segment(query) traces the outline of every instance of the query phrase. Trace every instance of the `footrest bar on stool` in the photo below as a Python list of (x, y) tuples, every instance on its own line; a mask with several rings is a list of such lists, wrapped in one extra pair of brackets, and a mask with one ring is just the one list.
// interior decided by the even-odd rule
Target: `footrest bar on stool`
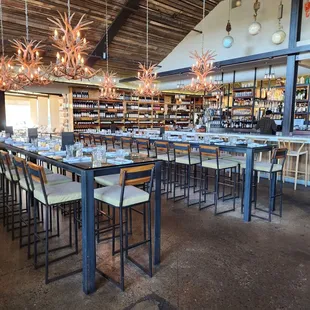
[(52, 279), (48, 279), (46, 284), (48, 284), (56, 281), (59, 280), (66, 278), (75, 274), (81, 273), (84, 270), (81, 268), (79, 269), (78, 269), (74, 271), (67, 273), (66, 274), (51, 278)]
[(152, 271), (150, 270), (148, 270), (139, 263), (136, 260), (129, 256), (125, 257), (132, 263), (140, 269), (150, 277), (152, 277)]

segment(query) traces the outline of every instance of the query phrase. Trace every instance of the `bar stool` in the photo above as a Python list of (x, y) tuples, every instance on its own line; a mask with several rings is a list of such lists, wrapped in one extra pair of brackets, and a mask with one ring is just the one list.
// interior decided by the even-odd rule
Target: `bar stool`
[[(22, 242), (24, 237), (28, 237), (27, 246), (28, 244), (28, 258), (30, 258), (30, 227), (33, 220), (31, 209), (31, 198), (33, 197), (33, 193), (30, 184), (30, 177), (28, 173), (27, 164), (26, 160), (17, 156), (13, 156), (13, 166), (14, 166), (18, 184), (19, 201), (20, 221), (19, 227), (20, 229), (19, 235), (20, 247), (25, 246)], [(60, 184), (67, 183), (71, 182), (71, 179), (63, 175), (59, 174), (46, 174), (47, 185), (55, 185)], [(22, 204), (22, 191), (25, 191), (26, 195), (26, 208), (23, 213)], [(28, 229), (27, 235), (23, 235), (22, 230), (24, 224)], [(39, 183), (34, 181), (34, 186), (39, 188), (40, 184)], [(44, 218), (42, 213), (40, 217), (39, 210), (38, 211), (38, 218)], [(27, 218), (22, 214), (25, 213), (26, 217)]]
[[(192, 205), (197, 204), (197, 202), (190, 203), (190, 195), (191, 179), (194, 179), (194, 193), (196, 185), (197, 177), (197, 166), (200, 162), (200, 159), (196, 156), (191, 156), (191, 151), (190, 144), (186, 143), (173, 143), (174, 157), (174, 161), (175, 165), (174, 170), (174, 178), (173, 195), (174, 201), (182, 200), (183, 199), (187, 199), (187, 205), (188, 207)], [(176, 196), (176, 191), (177, 183), (182, 190), (183, 187), (183, 195)], [(192, 168), (194, 168), (194, 176), (192, 176)]]
[[(199, 203), (199, 210), (207, 208), (211, 206), (215, 206), (214, 213), (215, 215), (219, 215), (228, 212), (235, 211), (236, 191), (236, 170), (239, 163), (226, 159), (220, 159), (220, 152), (219, 147), (212, 146), (208, 146), (200, 145), (200, 155), (201, 173), (200, 180)], [(213, 194), (213, 203), (202, 207), (201, 205), (202, 199), (201, 200), (202, 192), (204, 195), (204, 201), (206, 201), (206, 195), (211, 192), (207, 192), (208, 188), (208, 180), (210, 176), (208, 172), (209, 169), (215, 171), (215, 184)], [(222, 197), (223, 201), (230, 199), (233, 199), (233, 208), (228, 210), (218, 212), (218, 200), (220, 199), (219, 194), (219, 188), (221, 184), (223, 187), (223, 192)], [(233, 196), (227, 199), (225, 193), (225, 187), (229, 187), (233, 189), (229, 196)], [(225, 171), (230, 169), (230, 178), (226, 177)], [(224, 174), (221, 177), (221, 172)]]
[(132, 153), (132, 151), (133, 139), (130, 137), (121, 137), (121, 149), (127, 150), (128, 152)]
[(105, 135), (107, 136), (103, 136), (103, 140), (105, 144), (107, 152), (108, 150), (113, 151), (115, 148), (115, 137), (111, 135)]
[(96, 145), (103, 145), (103, 138), (101, 134), (93, 134), (92, 139), (93, 137), (93, 143)]
[(74, 142), (79, 142), (79, 133), (75, 132), (74, 133)]
[(174, 157), (174, 153), (170, 152), (169, 142), (161, 141), (156, 141), (154, 145), (155, 145), (155, 151), (157, 160), (158, 159), (163, 160), (163, 182), (165, 187), (166, 199), (170, 198), (169, 197), (169, 193), (173, 192), (172, 191), (172, 172), (173, 162), (175, 161)]
[[(151, 224), (151, 196), (153, 184), (154, 172), (154, 165), (142, 166), (122, 169), (120, 173), (120, 180), (119, 185), (112, 186), (95, 189), (94, 192), (95, 199), (109, 205), (113, 208), (113, 225), (112, 248), (112, 256), (120, 252), (120, 282), (114, 281), (114, 280), (103, 272), (99, 270), (100, 274), (118, 286), (123, 292), (125, 287), (124, 262), (124, 256), (130, 261), (152, 278), (152, 247)], [(129, 244), (128, 231), (128, 209), (141, 204), (147, 204), (148, 214), (147, 218), (148, 234), (147, 239), (133, 244)], [(129, 250), (140, 246), (148, 243), (148, 271), (138, 262), (129, 256)], [(120, 231), (119, 235), (120, 243), (120, 249), (115, 251), (115, 209), (118, 209), (119, 213), (119, 227)], [(136, 187), (135, 185), (139, 185), (144, 184), (147, 189), (146, 191)], [(125, 217), (125, 222), (123, 219), (123, 214)], [(124, 227), (125, 225), (125, 235), (124, 232)], [(125, 236), (125, 243), (124, 240), (124, 234)]]
[[(78, 253), (77, 215), (77, 206), (81, 200), (81, 184), (76, 182), (70, 182), (54, 185), (49, 185), (43, 168), (35, 164), (28, 162), (27, 165), (30, 178), (30, 186), (34, 196), (34, 264), (35, 268), (45, 266), (45, 283), (47, 284), (71, 275), (81, 271), (81, 269), (59, 276), (53, 278), (49, 278), (49, 266), (50, 264)], [(49, 242), (50, 237), (58, 236), (60, 235), (59, 220), (59, 209), (60, 209), (67, 205), (69, 205), (69, 245), (58, 247), (59, 248), (50, 249)], [(75, 251), (68, 254), (51, 260), (49, 258), (49, 252), (53, 251), (54, 252), (68, 247), (72, 247), (72, 204), (73, 206), (73, 217), (75, 241)], [(37, 213), (37, 206), (39, 202), (45, 207), (44, 226), (45, 238), (41, 238), (38, 232)], [(38, 241), (42, 241), (44, 245), (45, 263), (39, 267), (38, 262)], [(50, 235), (54, 228), (50, 224), (50, 210), (55, 208), (57, 219), (57, 231), (56, 235)], [(41, 184), (39, 186), (35, 185), (37, 183)]]
[[(268, 213), (268, 219), (262, 217), (255, 214), (251, 216), (272, 222), (272, 215), (282, 217), (283, 209), (283, 177), (284, 167), (287, 156), (288, 149), (284, 148), (278, 148), (273, 150), (272, 156), (270, 162), (258, 162), (254, 163), (254, 208), (257, 210)], [(257, 208), (257, 184), (258, 172), (268, 173), (270, 177), (269, 180), (269, 202), (268, 211), (261, 208)], [(275, 203), (277, 197), (280, 197), (280, 205), (279, 214), (275, 213)], [(278, 173), (279, 175), (280, 190), (277, 194)], [(243, 198), (241, 203), (242, 213), (243, 211)], [(242, 199), (244, 195), (244, 185), (243, 187), (243, 192)], [(245, 169), (245, 165), (242, 165), (242, 168)]]
[(146, 155), (148, 157), (154, 157), (157, 155), (152, 151), (150, 149), (150, 140), (148, 139), (138, 138), (140, 139), (136, 139), (137, 151), (140, 154)]
[(92, 141), (92, 137), (91, 134), (85, 133), (80, 133), (79, 136), (80, 143), (81, 142), (85, 145), (91, 145)]
[(1, 150), (0, 153), (0, 161), (1, 169), (3, 172), (3, 181), (2, 194), (3, 216), (3, 225), (7, 227), (7, 232), (11, 231), (13, 241), (15, 238), (15, 231), (16, 229), (15, 224), (19, 223), (19, 219), (15, 222), (16, 217), (19, 215), (19, 203), (17, 199), (17, 186), (18, 182), (17, 177), (14, 170), (13, 170), (11, 158), (8, 152)]
[[(308, 150), (305, 149), (305, 145), (306, 141), (303, 141), (293, 142), (289, 140), (281, 139), (279, 139), (279, 148), (284, 148), (288, 149), (287, 156), (287, 160), (286, 165), (284, 171), (284, 176), (283, 180), (285, 183), (285, 176), (289, 176), (287, 175), (291, 172), (295, 173), (294, 174), (294, 191), (297, 188), (298, 174), (303, 174), (304, 176), (305, 187), (307, 187), (308, 183)], [(303, 171), (299, 170), (300, 161), (303, 156), (305, 157), (305, 166)], [(290, 165), (293, 158), (296, 158), (295, 169), (290, 169), (289, 163)]]

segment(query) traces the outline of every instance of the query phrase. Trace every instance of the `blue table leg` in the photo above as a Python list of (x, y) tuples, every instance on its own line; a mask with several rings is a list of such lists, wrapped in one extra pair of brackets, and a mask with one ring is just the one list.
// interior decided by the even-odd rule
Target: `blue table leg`
[(249, 148), (246, 152), (246, 162), (245, 179), (244, 200), (244, 221), (247, 222), (251, 221), (252, 193), (253, 170), (254, 162), (253, 164), (254, 158), (253, 150)]
[(85, 294), (91, 294), (96, 290), (95, 283), (96, 258), (95, 237), (95, 222), (94, 199), (94, 175), (93, 171), (82, 171), (81, 175), (82, 201), (82, 240), (83, 262), (83, 290)]
[(161, 167), (162, 163), (160, 162), (156, 162), (155, 165), (155, 218), (155, 236), (154, 257), (154, 264), (156, 265), (160, 264), (160, 255), (161, 233)]

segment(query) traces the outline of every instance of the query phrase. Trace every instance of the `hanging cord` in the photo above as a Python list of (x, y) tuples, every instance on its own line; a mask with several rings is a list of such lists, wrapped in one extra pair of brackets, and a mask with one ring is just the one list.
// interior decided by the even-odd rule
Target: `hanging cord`
[(3, 25), (3, 21), (2, 6), (2, 0), (0, 0), (0, 20), (1, 32), (1, 36), (2, 52), (2, 56), (4, 56), (4, 40)]
[(108, 20), (107, 22), (108, 16), (108, 9), (107, 0), (106, 0), (105, 5), (106, 5), (105, 8), (106, 22), (105, 20), (106, 24), (106, 62), (107, 74), (109, 71), (109, 49), (108, 28)]
[(149, 51), (148, 53), (149, 45), (149, 0), (147, 0), (146, 5), (147, 3), (146, 12), (146, 65), (148, 68), (149, 56)]
[(25, 0), (25, 13), (26, 29), (26, 39), (28, 43), (29, 40), (29, 30), (28, 15), (28, 9), (27, 0)]
[(71, 14), (70, 5), (70, 0), (67, 1), (68, 14), (68, 18), (70, 18)]
[(203, 16), (202, 29), (203, 27), (202, 32), (202, 56), (204, 53), (204, 45), (205, 37), (204, 33), (205, 25), (205, 14), (206, 4), (205, 0), (203, 0)]

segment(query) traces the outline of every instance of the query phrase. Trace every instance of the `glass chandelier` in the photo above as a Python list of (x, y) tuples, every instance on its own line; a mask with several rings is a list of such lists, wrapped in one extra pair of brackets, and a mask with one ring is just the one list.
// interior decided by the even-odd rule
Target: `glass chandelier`
[(2, 54), (0, 60), (0, 91), (18, 90), (21, 89), (21, 86), (17, 84), (16, 75), (14, 71), (14, 64), (13, 55), (10, 59), (8, 56), (5, 56), (4, 49), (4, 42), (3, 25), (2, 4), (2, 0), (0, 0), (0, 18), (1, 34)]
[(209, 75), (214, 72), (214, 68), (215, 52), (208, 50), (205, 53), (204, 48), (204, 32), (205, 26), (204, 28), (205, 18), (205, 9), (206, 7), (205, 0), (203, 0), (203, 19), (202, 23), (203, 23), (201, 55), (197, 51), (191, 52), (191, 57), (195, 62), (191, 68), (191, 74), (196, 77), (193, 77), (190, 85), (185, 86), (186, 90), (197, 93), (202, 93), (205, 95), (209, 93), (215, 92), (220, 90), (223, 84), (212, 81), (212, 76)]
[(61, 77), (72, 80), (83, 79), (89, 79), (96, 75), (100, 70), (95, 70), (85, 65), (85, 61), (84, 56), (88, 54), (86, 52), (89, 48), (86, 38), (82, 38), (81, 35), (82, 31), (87, 30), (92, 21), (88, 22), (83, 22), (85, 15), (84, 14), (74, 28), (72, 25), (72, 21), (75, 14), (74, 12), (71, 16), (70, 7), (70, 0), (67, 1), (68, 12), (63, 15), (58, 11), (60, 18), (54, 17), (47, 19), (56, 26), (52, 39), (54, 42), (53, 46), (58, 49), (56, 56), (56, 63), (53, 69), (53, 75), (57, 77)]
[(12, 39), (13, 47), (17, 49), (17, 53), (15, 58), (18, 65), (18, 72), (16, 78), (18, 84), (22, 86), (37, 85), (46, 85), (52, 82), (49, 80), (51, 68), (50, 66), (46, 67), (43, 65), (41, 54), (43, 46), (40, 41), (33, 40), (29, 40), (29, 34), (28, 11), (27, 0), (25, 0), (25, 7), (26, 29), (26, 38), (23, 39), (23, 41)]
[(109, 72), (109, 52), (108, 31), (108, 16), (107, 1), (105, 2), (106, 28), (106, 70), (103, 74), (103, 81), (100, 86), (100, 98), (107, 99), (114, 99), (118, 98), (119, 94), (116, 91), (116, 74), (113, 72)]
[(138, 75), (137, 77), (140, 82), (139, 86), (134, 93), (138, 96), (151, 97), (160, 95), (160, 92), (157, 87), (155, 83), (157, 78), (157, 73), (153, 71), (157, 65), (149, 63), (149, 0), (147, 0), (146, 3), (147, 7), (146, 8), (146, 62), (145, 64), (139, 63), (139, 68)]

